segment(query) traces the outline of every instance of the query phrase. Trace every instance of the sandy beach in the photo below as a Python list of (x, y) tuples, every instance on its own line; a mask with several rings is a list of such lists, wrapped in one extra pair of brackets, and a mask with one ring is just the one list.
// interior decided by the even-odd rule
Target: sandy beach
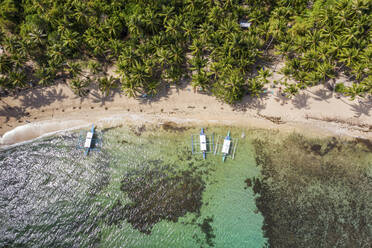
[(128, 98), (118, 90), (112, 92), (107, 96), (102, 95), (97, 88), (91, 88), (89, 94), (85, 97), (77, 97), (66, 84), (62, 83), (46, 88), (37, 88), (22, 92), (15, 96), (2, 97), (0, 101), (0, 145), (8, 145), (32, 139), (61, 130), (87, 127), (93, 123), (100, 127), (117, 125), (125, 123), (138, 124), (155, 123), (159, 124), (169, 121), (186, 125), (200, 124), (205, 125), (211, 124), (232, 125), (245, 127), (277, 129), (288, 132), (297, 131), (307, 135), (356, 137), (372, 139), (372, 101), (368, 98), (358, 98), (353, 101), (346, 97), (337, 98), (334, 94), (323, 86), (319, 86), (304, 90), (291, 99), (282, 96), (277, 88), (268, 88), (266, 93), (259, 98), (244, 97), (241, 103), (233, 106), (221, 102), (213, 96), (194, 91), (191, 86), (186, 83), (166, 88), (155, 98)]

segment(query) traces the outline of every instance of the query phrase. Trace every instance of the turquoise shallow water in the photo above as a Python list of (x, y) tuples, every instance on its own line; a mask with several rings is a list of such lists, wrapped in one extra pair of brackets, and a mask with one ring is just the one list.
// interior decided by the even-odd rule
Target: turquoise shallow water
[[(256, 208), (252, 188), (246, 188), (245, 179), (260, 176), (260, 172), (255, 163), (253, 148), (248, 137), (240, 140), (235, 160), (228, 159), (223, 164), (220, 156), (209, 155), (206, 161), (202, 160), (201, 155), (191, 155), (190, 135), (199, 133), (199, 128), (179, 131), (148, 130), (144, 131), (137, 128), (115, 128), (104, 131), (104, 149), (98, 153), (93, 153), (88, 158), (84, 157), (81, 151), (75, 149), (77, 134), (73, 133), (46, 139), (0, 152), (0, 206), (1, 221), (0, 226), (0, 246), (65, 247), (263, 247), (266, 241), (262, 231), (263, 218)], [(223, 128), (211, 128), (206, 131), (225, 135), (228, 130)], [(233, 136), (239, 137), (242, 130), (232, 129)]]

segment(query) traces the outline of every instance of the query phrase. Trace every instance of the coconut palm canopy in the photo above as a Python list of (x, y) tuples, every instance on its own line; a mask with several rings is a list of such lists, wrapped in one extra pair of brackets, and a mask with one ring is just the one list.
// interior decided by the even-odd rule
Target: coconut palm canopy
[[(371, 60), (372, 52), (370, 23), (372, 10), (372, 2), (368, 0), (317, 0), (313, 1), (265, 0), (225, 0), (221, 1), (203, 0), (123, 0), (111, 1), (89, 0), (85, 1), (65, 0), (0, 0), (0, 43), (3, 51), (0, 56), (0, 87), (9, 90), (23, 88), (38, 84), (45, 85), (51, 84), (58, 78), (68, 79), (77, 92), (81, 94), (80, 86), (85, 87), (94, 80), (107, 95), (110, 87), (120, 87), (129, 97), (144, 93), (156, 95), (161, 84), (177, 84), (183, 77), (190, 77), (192, 85), (213, 93), (217, 97), (229, 103), (237, 102), (245, 94), (258, 95), (267, 79), (252, 76), (258, 61), (267, 59), (267, 49), (272, 49), (285, 58), (286, 64), (282, 72), (297, 83), (287, 86), (294, 93), (301, 88), (326, 82), (343, 74), (353, 82), (353, 86), (336, 87), (339, 91), (354, 96), (372, 92)], [(99, 77), (82, 77), (83, 72), (89, 70), (92, 75), (100, 73), (103, 67), (114, 64), (120, 77), (118, 82), (114, 79), (103, 79)], [(240, 28), (239, 20), (245, 20), (252, 25), (248, 28)]]

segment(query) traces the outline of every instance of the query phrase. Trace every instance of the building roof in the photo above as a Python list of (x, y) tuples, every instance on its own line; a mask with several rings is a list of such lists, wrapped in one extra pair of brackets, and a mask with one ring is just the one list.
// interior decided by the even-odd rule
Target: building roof
[(247, 21), (240, 21), (239, 25), (240, 23), (240, 27), (245, 28), (249, 28), (251, 25), (251, 23)]

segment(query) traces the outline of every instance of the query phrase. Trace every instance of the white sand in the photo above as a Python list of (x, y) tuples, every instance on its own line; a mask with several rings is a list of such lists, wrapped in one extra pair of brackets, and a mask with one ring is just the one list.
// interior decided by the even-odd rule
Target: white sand
[[(305, 134), (324, 136), (339, 135), (372, 139), (372, 101), (368, 99), (358, 99), (351, 101), (345, 97), (338, 99), (328, 90), (321, 85), (302, 92), (297, 96), (290, 100), (280, 96), (277, 89), (268, 89), (269, 93), (261, 98), (255, 98), (245, 97), (241, 103), (236, 106), (232, 106), (222, 103), (212, 96), (194, 92), (190, 86), (172, 87), (162, 92), (158, 98), (150, 100), (129, 98), (116, 92), (107, 97), (103, 97), (97, 89), (92, 89), (87, 97), (82, 98), (75, 96), (66, 84), (59, 84), (48, 88), (36, 89), (21, 93), (16, 97), (3, 97), (0, 101), (0, 134), (4, 136), (0, 140), (0, 145), (7, 145), (35, 138), (47, 133), (74, 128), (88, 127), (93, 123), (103, 126), (116, 125), (120, 123), (130, 122), (135, 124), (142, 123), (160, 123), (166, 121), (173, 121), (179, 123), (217, 124), (250, 127), (272, 128), (290, 132), (295, 130)], [(281, 124), (275, 124), (275, 118), (280, 118)], [(329, 119), (324, 122), (320, 119)]]

